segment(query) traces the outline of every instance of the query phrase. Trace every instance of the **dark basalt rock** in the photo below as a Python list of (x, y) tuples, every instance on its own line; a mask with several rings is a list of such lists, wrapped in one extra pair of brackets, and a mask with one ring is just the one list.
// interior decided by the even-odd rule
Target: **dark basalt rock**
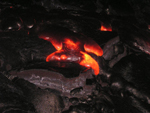
[(127, 25), (129, 26), (124, 25), (120, 28), (120, 32), (119, 30), (121, 41), (123, 42), (127, 45), (132, 49), (134, 49), (134, 51), (141, 51), (147, 53), (145, 54), (149, 54), (150, 52), (149, 44), (150, 40), (149, 42), (150, 38), (149, 40), (150, 33), (149, 31), (142, 29), (133, 25)]
[(62, 99), (60, 95), (59, 94), (59, 93), (53, 91), (55, 90), (41, 89), (39, 88), (35, 85), (29, 82), (24, 80), (25, 79), (14, 78), (12, 81), (23, 90), (24, 95), (26, 95), (28, 101), (29, 101), (34, 105), (37, 112), (38, 113), (60, 113), (64, 107), (64, 104)]
[(21, 112), (19, 113), (36, 113), (36, 111), (33, 104), (28, 101), (26, 97), (22, 91), (19, 87), (15, 87), (17, 86), (9, 80), (1, 73), (0, 76), (0, 104), (1, 104), (0, 108), (0, 112), (11, 113), (15, 112), (17, 113)]
[(74, 98), (70, 98), (69, 101), (74, 105), (78, 104), (79, 103), (79, 99), (75, 97)]
[(76, 88), (70, 91), (70, 95), (75, 95), (75, 94), (80, 92), (84, 89), (81, 87), (77, 87), (79, 88)]
[[(144, 112), (149, 112), (149, 109), (147, 109), (149, 102), (150, 98), (149, 85), (149, 66), (148, 66), (150, 62), (149, 61), (149, 57), (145, 57), (148, 56), (144, 54), (142, 55), (133, 55), (133, 54), (121, 59), (115, 66), (114, 64), (113, 71), (114, 69), (111, 81), (111, 90), (113, 94), (112, 100), (114, 101), (115, 106), (119, 106), (114, 109), (118, 112), (121, 112), (123, 108), (126, 111), (123, 113), (130, 112), (139, 112), (137, 113)], [(126, 106), (122, 106), (126, 103), (127, 103)], [(121, 108), (121, 109), (119, 108), (120, 106)], [(119, 71), (116, 71), (117, 70)]]
[[(39, 37), (30, 37), (26, 35), (22, 34), (23, 32), (9, 32), (5, 33), (0, 33), (2, 34), (0, 40), (1, 47), (2, 53), (1, 51), (2, 56), (4, 56), (5, 64), (9, 63), (12, 67), (12, 68), (16, 68), (16, 66), (17, 64), (20, 68), (28, 62), (32, 62), (34, 59), (35, 63), (38, 59), (39, 62), (41, 60), (45, 61), (46, 55), (47, 53), (47, 55), (53, 51), (55, 50), (53, 46), (47, 42), (38, 38)], [(40, 44), (42, 47), (39, 47)], [(41, 52), (40, 53), (40, 48), (41, 48)], [(10, 36), (11, 34), (11, 38)], [(10, 57), (11, 55), (11, 59)]]

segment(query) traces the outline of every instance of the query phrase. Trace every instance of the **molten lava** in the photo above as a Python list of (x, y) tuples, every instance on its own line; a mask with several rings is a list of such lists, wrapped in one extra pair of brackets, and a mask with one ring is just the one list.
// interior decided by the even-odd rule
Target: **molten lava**
[(60, 56), (61, 61), (62, 60), (66, 60), (67, 58), (68, 57), (64, 54)]
[[(41, 36), (38, 38), (41, 38), (50, 42), (54, 46), (57, 51), (54, 52), (47, 56), (46, 61), (47, 62), (53, 61), (66, 62), (72, 62), (80, 64), (80, 65), (88, 68), (92, 68), (94, 70), (94, 74), (97, 75), (99, 74), (99, 66), (95, 59), (94, 59), (87, 53), (92, 53), (98, 56), (102, 56), (103, 52), (101, 48), (97, 43), (93, 41), (87, 42), (82, 40), (83, 41), (78, 40), (74, 41), (76, 40), (72, 38), (64, 38), (58, 39), (60, 38), (55, 38), (44, 36), (45, 37)], [(89, 43), (91, 42), (91, 44)]]
[(63, 52), (63, 50), (59, 50), (57, 51), (56, 51), (47, 56), (46, 61), (46, 62), (50, 62), (48, 61), (53, 60), (60, 61), (62, 59), (58, 56), (55, 55)]
[(100, 30), (101, 31), (112, 31), (111, 25), (108, 24), (108, 25), (102, 23)]
[(86, 67), (91, 68), (94, 70), (95, 75), (98, 75), (99, 73), (99, 65), (98, 64), (91, 56), (84, 52), (80, 51), (81, 54), (83, 54), (83, 58), (84, 58), (79, 64)]
[(41, 38), (48, 41), (52, 43), (52, 44), (55, 48), (57, 50), (61, 50), (62, 48), (62, 43), (58, 40), (54, 39), (56, 38), (48, 37), (39, 37)]
[(78, 50), (80, 42), (76, 42), (76, 43), (71, 40), (71, 39), (66, 38), (64, 39), (65, 47), (66, 45), (68, 49), (73, 50)]
[(84, 48), (86, 52), (94, 53), (94, 54), (98, 56), (102, 56), (103, 55), (103, 51), (99, 45), (98, 44), (94, 44), (94, 47), (93, 45), (85, 44), (84, 43)]

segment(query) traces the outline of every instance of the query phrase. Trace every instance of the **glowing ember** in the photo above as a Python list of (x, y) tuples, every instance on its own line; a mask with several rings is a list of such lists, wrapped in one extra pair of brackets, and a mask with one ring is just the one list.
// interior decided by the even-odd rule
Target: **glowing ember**
[[(46, 36), (41, 36), (39, 37), (50, 42), (55, 47), (57, 51), (54, 52), (47, 56), (46, 61), (47, 62), (53, 61), (66, 62), (72, 62), (80, 64), (80, 65), (88, 68), (92, 68), (94, 70), (94, 74), (97, 75), (99, 74), (99, 66), (95, 59), (94, 59), (87, 53), (92, 53), (98, 56), (102, 56), (103, 52), (103, 51), (99, 45), (95, 42), (90, 40), (82, 40), (76, 39), (76, 41), (75, 42), (73, 38), (54, 38)], [(82, 47), (81, 45), (82, 42)]]

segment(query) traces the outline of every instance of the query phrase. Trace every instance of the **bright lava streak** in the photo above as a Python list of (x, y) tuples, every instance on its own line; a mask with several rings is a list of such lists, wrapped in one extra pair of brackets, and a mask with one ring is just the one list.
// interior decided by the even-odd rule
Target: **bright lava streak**
[(79, 63), (79, 64), (83, 66), (92, 68), (94, 70), (94, 74), (97, 75), (99, 74), (99, 65), (98, 64), (91, 56), (84, 52), (80, 51), (80, 52), (83, 56), (84, 59)]
[(48, 41), (52, 43), (52, 44), (55, 48), (57, 50), (61, 50), (62, 48), (62, 43), (58, 41), (54, 38), (48, 37), (39, 37), (41, 38)]
[(85, 44), (84, 43), (84, 48), (86, 52), (90, 52), (96, 54), (98, 56), (102, 56), (103, 55), (103, 51), (99, 45), (98, 44), (94, 44), (94, 47), (93, 45)]
[(61, 58), (55, 55), (55, 54), (63, 52), (63, 50), (59, 50), (57, 51), (56, 51), (47, 56), (46, 61), (47, 62), (49, 62), (51, 60), (55, 60), (60, 61), (61, 59)]
[(67, 46), (68, 49), (73, 50), (77, 50), (80, 43), (81, 42), (76, 42), (76, 43), (71, 40), (72, 39), (66, 38), (65, 38), (63, 43)]

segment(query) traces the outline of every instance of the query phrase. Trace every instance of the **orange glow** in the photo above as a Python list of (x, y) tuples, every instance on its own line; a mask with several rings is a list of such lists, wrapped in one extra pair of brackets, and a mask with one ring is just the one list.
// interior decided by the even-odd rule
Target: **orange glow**
[[(53, 52), (53, 53), (47, 56), (46, 61), (47, 62), (51, 61), (50, 60), (51, 58), (52, 60), (52, 58), (55, 54), (57, 52)], [(57, 58), (57, 60), (58, 60), (58, 59)]]
[(10, 6), (10, 8), (13, 8), (13, 6)]
[(102, 31), (112, 31), (112, 30), (111, 26), (107, 26), (107, 27), (102, 25), (100, 29)]
[(54, 46), (56, 50), (61, 50), (62, 48), (62, 43), (60, 43), (55, 40), (51, 40), (52, 45)]
[(61, 60), (66, 60), (67, 58), (67, 56), (63, 54), (63, 55), (60, 56)]
[(99, 74), (99, 65), (98, 64), (91, 56), (84, 52), (80, 51), (81, 54), (83, 54), (83, 58), (84, 58), (79, 64), (83, 66), (92, 68), (94, 70), (94, 74), (97, 75)]
[(62, 37), (62, 38), (57, 37), (55, 38), (47, 36), (43, 36), (43, 35), (38, 37), (45, 40), (51, 42), (51, 43), (55, 48), (57, 50), (46, 57), (46, 62), (56, 61), (61, 62), (66, 62), (79, 63), (79, 65), (86, 67), (88, 70), (89, 68), (93, 69), (95, 75), (98, 75), (100, 70), (99, 71), (99, 66), (98, 62), (89, 55), (88, 54), (88, 53), (92, 53), (98, 56), (102, 56), (103, 55), (103, 51), (99, 45), (94, 41), (91, 39), (83, 40), (83, 39), (81, 40), (74, 38), (71, 37), (71, 38)]
[(66, 38), (65, 37), (64, 42), (68, 49), (76, 50), (78, 48), (79, 42), (76, 42), (76, 43), (71, 40), (72, 39)]
[(56, 51), (47, 56), (46, 61), (47, 62), (51, 61), (52, 60), (60, 61), (62, 59), (58, 56), (55, 55), (58, 53), (62, 53), (64, 51), (62, 50), (58, 50), (60, 51)]
[(62, 48), (62, 43), (57, 40), (54, 38), (49, 37), (45, 37), (39, 36), (39, 37), (52, 43), (52, 44), (55, 48), (57, 50), (61, 50)]
[(66, 44), (72, 46), (76, 47), (77, 45), (70, 39), (66, 38), (64, 39)]
[(103, 55), (103, 51), (99, 45), (97, 44), (92, 45), (86, 44), (84, 44), (84, 48), (86, 52), (90, 52), (96, 54), (98, 56), (102, 56)]

